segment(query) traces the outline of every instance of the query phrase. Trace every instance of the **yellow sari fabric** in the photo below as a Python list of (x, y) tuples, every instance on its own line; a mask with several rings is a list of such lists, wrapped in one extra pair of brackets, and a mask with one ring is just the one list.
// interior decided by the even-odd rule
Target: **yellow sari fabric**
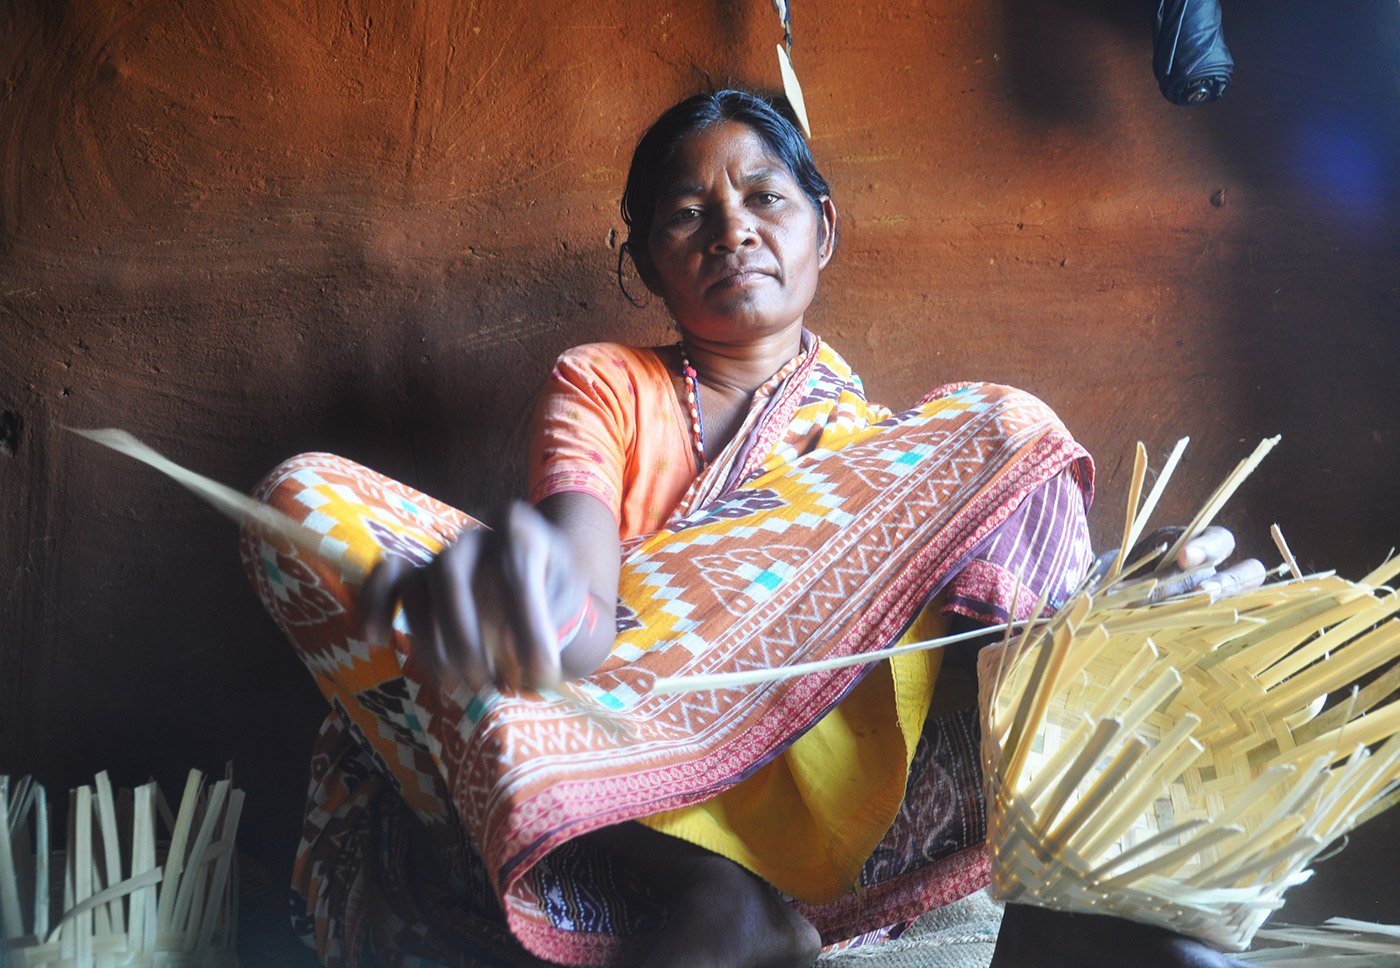
[[(908, 770), (931, 701), (941, 659), (941, 653), (927, 650), (876, 664), (846, 698), (780, 755), (743, 781), (706, 802), (640, 819), (649, 827), (700, 846), (735, 861), (790, 896), (817, 905), (852, 891), (864, 862), (893, 822), (904, 796)], [(939, 636), (946, 618), (931, 604), (899, 641), (910, 642)]]

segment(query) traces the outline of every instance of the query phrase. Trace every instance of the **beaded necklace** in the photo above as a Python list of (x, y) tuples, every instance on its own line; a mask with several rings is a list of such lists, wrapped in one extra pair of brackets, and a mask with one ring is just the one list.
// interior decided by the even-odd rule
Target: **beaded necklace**
[(687, 401), (691, 423), (690, 427), (693, 448), (695, 452), (699, 469), (703, 471), (707, 465), (705, 453), (705, 434), (700, 399), (698, 373), (688, 359), (683, 342), (677, 344), (681, 360), (681, 369), (686, 388)]

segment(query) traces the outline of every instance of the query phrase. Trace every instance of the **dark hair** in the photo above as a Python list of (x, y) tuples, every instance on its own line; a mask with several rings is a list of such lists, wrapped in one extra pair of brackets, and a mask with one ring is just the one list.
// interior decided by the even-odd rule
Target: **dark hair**
[[(785, 97), (766, 98), (740, 90), (726, 90), (689, 96), (663, 113), (641, 137), (634, 152), (620, 206), (622, 218), (628, 229), (628, 237), (619, 250), (618, 272), (620, 285), (623, 254), (629, 255), (643, 276), (650, 267), (647, 242), (663, 177), (684, 139), (724, 120), (742, 123), (752, 129), (785, 164), (808, 199), (820, 211), (822, 197), (830, 194), (828, 183), (819, 172)], [(631, 299), (624, 285), (623, 292)]]

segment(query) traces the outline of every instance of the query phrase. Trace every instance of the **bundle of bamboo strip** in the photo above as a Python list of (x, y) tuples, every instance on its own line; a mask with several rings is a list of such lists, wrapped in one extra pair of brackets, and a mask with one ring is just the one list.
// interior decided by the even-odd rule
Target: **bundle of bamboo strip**
[[(1055, 616), (979, 656), (985, 786), (994, 894), (1002, 899), (1063, 910), (1110, 914), (1159, 925), (1229, 950), (1244, 950), (1289, 887), (1311, 876), (1306, 867), (1328, 844), (1395, 800), (1400, 778), (1400, 664), (1400, 596), (1386, 586), (1400, 571), (1399, 556), (1356, 583), (1328, 574), (1294, 577), (1221, 599), (1203, 591), (1147, 605), (1154, 582), (1117, 567), (1085, 585)], [(1131, 547), (1165, 482), (1166, 473), (1139, 511), (1147, 455), (1140, 445), (1122, 547)], [(1213, 496), (1181, 541), (1202, 530), (1271, 444), (1267, 441)]]
[(1255, 965), (1279, 965), (1291, 968), (1394, 968), (1400, 964), (1400, 926), (1389, 925), (1342, 918), (1333, 918), (1316, 928), (1281, 925), (1262, 929), (1257, 937), (1265, 940), (1286, 943), (1280, 946), (1260, 949), (1246, 953), (1238, 960)]
[[(200, 771), (190, 771), (177, 814), (173, 814), (154, 782), (115, 794), (105, 772), (97, 775), (95, 784), (70, 791), (66, 850), (51, 850), (48, 801), (44, 788), (28, 778), (0, 777), (0, 928), (3, 965), (19, 968), (81, 968), (183, 966), (213, 968), (236, 966), (236, 877), (233, 844), (244, 795), (226, 778), (206, 787)], [(157, 843), (157, 817), (164, 822), (170, 839)]]

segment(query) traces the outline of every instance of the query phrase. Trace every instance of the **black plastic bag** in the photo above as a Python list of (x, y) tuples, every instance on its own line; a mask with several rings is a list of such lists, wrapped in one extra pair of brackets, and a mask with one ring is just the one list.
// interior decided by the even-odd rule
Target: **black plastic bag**
[(1154, 69), (1162, 94), (1176, 105), (1205, 104), (1220, 97), (1232, 77), (1234, 63), (1224, 41), (1219, 0), (1159, 0), (1154, 23)]

